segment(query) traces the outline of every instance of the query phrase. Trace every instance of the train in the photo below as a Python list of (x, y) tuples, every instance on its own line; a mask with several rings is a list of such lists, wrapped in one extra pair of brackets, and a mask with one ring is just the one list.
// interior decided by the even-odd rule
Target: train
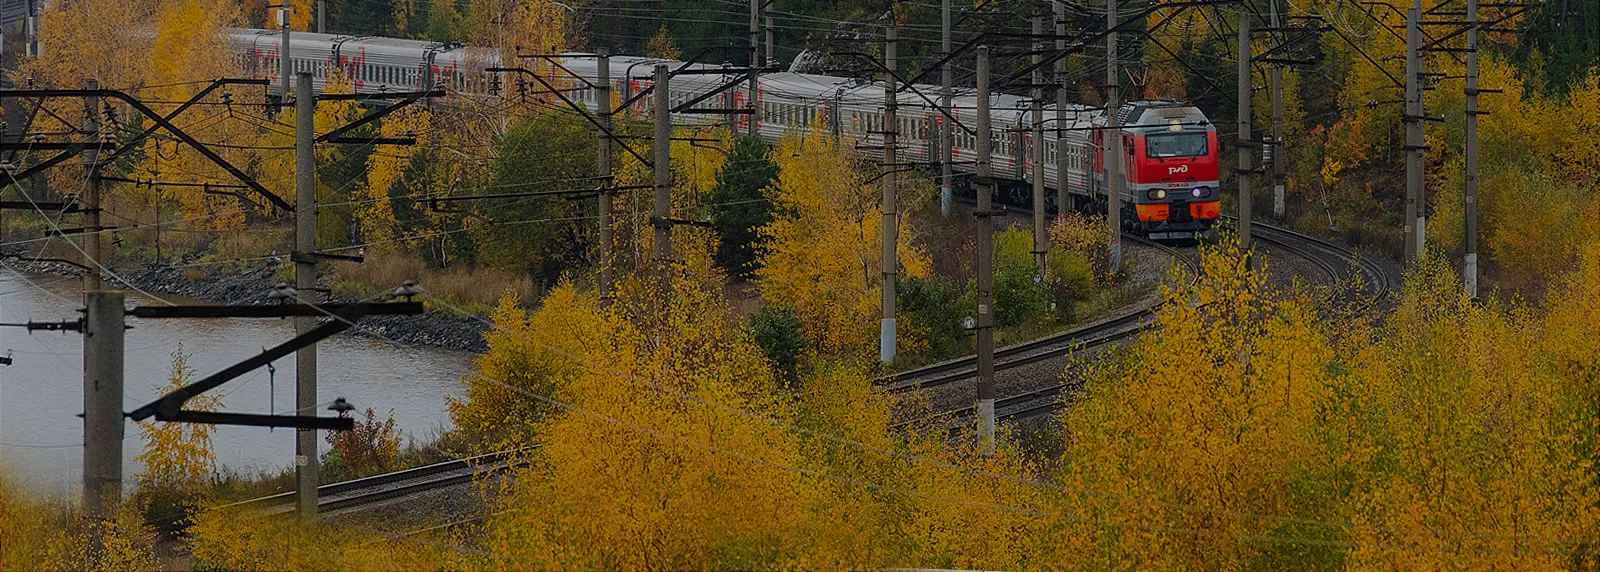
[[(991, 96), (991, 171), (1002, 182), (1001, 201), (1027, 205), (1033, 179), (1042, 176), (1048, 189), (1066, 188), (1069, 205), (1052, 205), (1057, 209), (1104, 209), (1107, 194), (1105, 149), (1121, 149), (1123, 184), (1119, 204), (1123, 229), (1156, 240), (1208, 239), (1221, 211), (1217, 130), (1200, 110), (1181, 101), (1130, 101), (1116, 110), (1119, 129), (1105, 129), (1108, 117), (1104, 109), (1074, 104), (1062, 109), (1065, 119), (1057, 122), (1055, 105), (1043, 106), (1048, 123), (1042, 141), (1034, 141), (1028, 98), (999, 92)], [(854, 141), (865, 156), (882, 159), (885, 92), (882, 82), (790, 71), (759, 74), (753, 91), (740, 72), (725, 64), (697, 64), (635, 56), (610, 56), (611, 88), (626, 100), (652, 84), (653, 66), (663, 64), (695, 73), (674, 76), (668, 87), (670, 104), (677, 107), (732, 82), (737, 85), (695, 107), (729, 109), (754, 108), (755, 114), (686, 114), (679, 123), (726, 124), (741, 133), (753, 131), (770, 142), (820, 121), (837, 137)], [(497, 52), (467, 45), (391, 38), (293, 32), (289, 52), (292, 71), (311, 73), (319, 91), (335, 74), (343, 77), (359, 93), (419, 91), (428, 86), (446, 91), (444, 98), (514, 96), (515, 92), (502, 86), (518, 81), (485, 71), (499, 65)], [(897, 161), (934, 165), (939, 159), (939, 131), (948, 119), (937, 107), (939, 86), (915, 85), (897, 94)], [(282, 33), (275, 30), (233, 29), (227, 39), (244, 72), (279, 82)], [(553, 59), (566, 95), (576, 104), (597, 110), (598, 59), (592, 54), (572, 52)], [(971, 172), (977, 144), (975, 91), (965, 87), (953, 93), (951, 113), (965, 129), (953, 129), (953, 170)], [(1034, 144), (1043, 144), (1044, 163), (1036, 169), (1028, 160)], [(649, 98), (637, 98), (631, 105), (638, 114), (649, 115)], [(1059, 153), (1066, 153), (1064, 174), (1057, 169)]]

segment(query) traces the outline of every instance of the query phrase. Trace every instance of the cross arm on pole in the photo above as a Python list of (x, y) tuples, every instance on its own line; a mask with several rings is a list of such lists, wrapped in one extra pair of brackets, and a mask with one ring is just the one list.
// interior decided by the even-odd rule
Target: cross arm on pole
[(0, 173), (0, 188), (19, 182), (78, 155), (81, 151), (81, 147), (77, 149), (69, 149), (33, 166), (15, 174), (7, 173)]
[(355, 321), (366, 315), (370, 309), (370, 304), (350, 304), (336, 312), (332, 319), (317, 326), (294, 338), (202, 379), (172, 391), (126, 415), (131, 419), (140, 421), (153, 417), (163, 421), (175, 421), (183, 406), (189, 399), (215, 388), (246, 373), (292, 353), (299, 349), (316, 343), (351, 327)]
[(168, 421), (190, 423), (274, 427), (288, 427), (304, 429), (339, 430), (353, 430), (354, 419), (350, 417), (323, 417), (312, 415), (272, 415), (229, 413), (186, 410), (180, 410)]
[[(1464, 26), (1447, 33), (1422, 45), (1420, 49), (1427, 51), (1444, 51), (1436, 47), (1440, 44), (1455, 37), (1463, 34), (1473, 28), (1469, 26)], [(1516, 17), (1522, 14), (1526, 10), (1525, 6), (1519, 5), (1520, 9), (1510, 11), (1498, 18), (1482, 22), (1476, 28), (1481, 29), (1491, 28), (1496, 25)]]
[(423, 313), (422, 302), (394, 302), (390, 303), (324, 304), (317, 305), (301, 304), (217, 306), (138, 306), (129, 311), (128, 315), (140, 318), (164, 319), (169, 318), (277, 318), (299, 316), (319, 316), (336, 315), (354, 306), (364, 306), (363, 315), (414, 315)]

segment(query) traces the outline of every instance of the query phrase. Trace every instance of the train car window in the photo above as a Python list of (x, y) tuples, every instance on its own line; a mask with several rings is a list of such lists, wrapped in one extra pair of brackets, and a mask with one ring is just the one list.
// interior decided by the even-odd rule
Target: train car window
[(1195, 133), (1176, 133), (1154, 134), (1146, 136), (1146, 155), (1150, 158), (1177, 157), (1188, 157), (1206, 155), (1208, 151), (1208, 137), (1206, 133), (1199, 132)]

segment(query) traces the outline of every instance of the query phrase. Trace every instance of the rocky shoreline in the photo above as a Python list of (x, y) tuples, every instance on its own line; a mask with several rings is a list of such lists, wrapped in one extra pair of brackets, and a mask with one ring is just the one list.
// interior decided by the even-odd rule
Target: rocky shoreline
[[(242, 305), (267, 303), (267, 294), (274, 285), (283, 281), (277, 275), (277, 262), (264, 261), (233, 267), (227, 270), (210, 269), (197, 277), (171, 265), (126, 267), (113, 265), (112, 272), (126, 282), (129, 288), (162, 295), (174, 295), (215, 304)], [(482, 319), (430, 311), (420, 316), (370, 316), (361, 320), (349, 334), (377, 339), (393, 340), (406, 344), (482, 353), (488, 349), (483, 336), (490, 328)], [(56, 262), (35, 262), (22, 258), (7, 258), (5, 265), (16, 270), (63, 276), (82, 276), (83, 270), (72, 265)], [(113, 284), (120, 282), (108, 275), (106, 281)]]

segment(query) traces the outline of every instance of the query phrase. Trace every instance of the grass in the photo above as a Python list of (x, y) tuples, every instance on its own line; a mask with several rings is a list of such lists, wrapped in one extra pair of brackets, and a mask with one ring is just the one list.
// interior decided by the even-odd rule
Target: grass
[(488, 315), (501, 296), (508, 291), (514, 291), (525, 303), (533, 301), (538, 293), (532, 280), (525, 276), (483, 268), (430, 268), (419, 258), (402, 254), (386, 253), (368, 256), (364, 263), (338, 262), (333, 265), (333, 288), (336, 296), (347, 298), (364, 298), (390, 291), (407, 280), (415, 280), (431, 295), (476, 315)]

